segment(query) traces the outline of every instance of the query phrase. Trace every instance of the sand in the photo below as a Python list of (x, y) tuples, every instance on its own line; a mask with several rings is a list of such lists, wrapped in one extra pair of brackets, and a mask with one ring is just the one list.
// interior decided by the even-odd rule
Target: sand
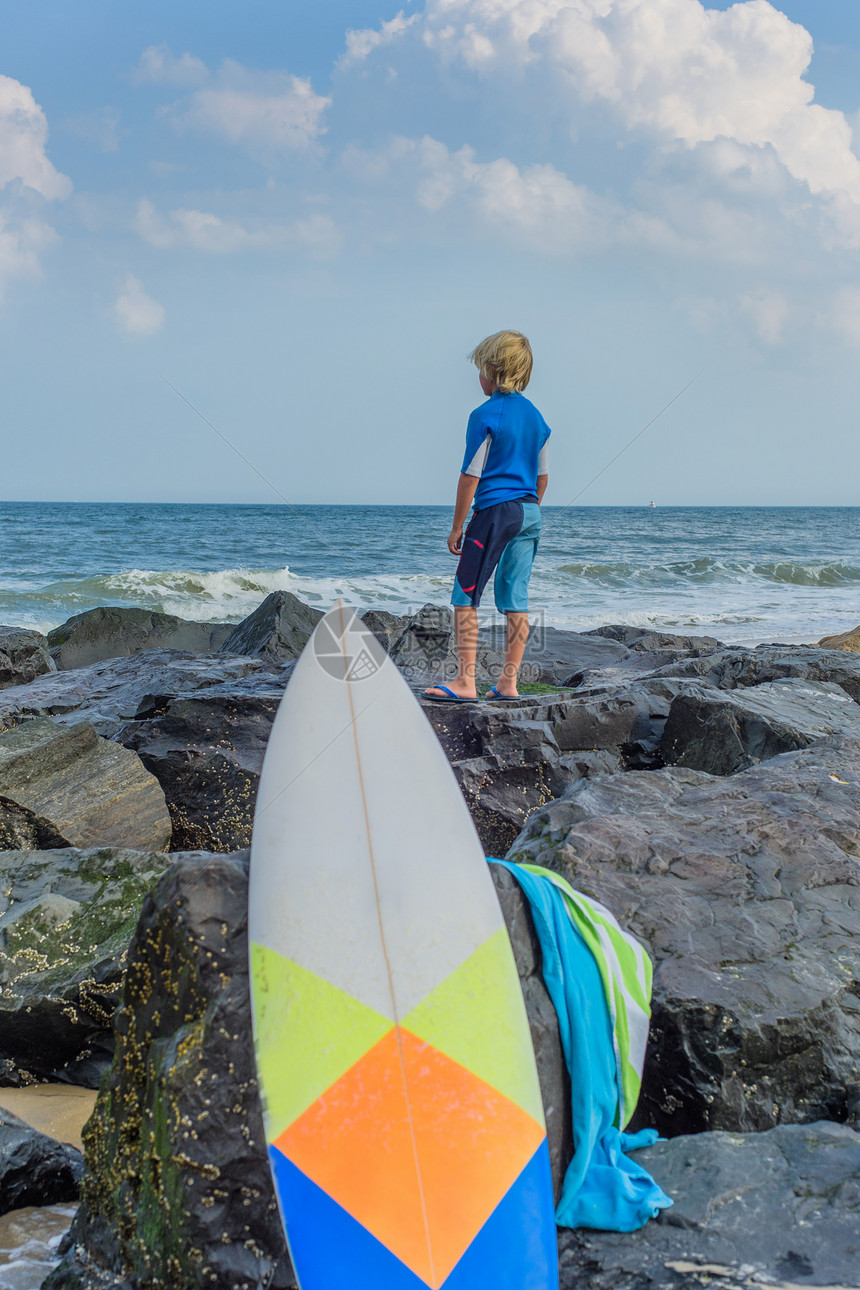
[(65, 1084), (40, 1084), (22, 1088), (0, 1088), (0, 1106), (18, 1116), (28, 1124), (51, 1137), (81, 1149), (81, 1131), (92, 1112), (97, 1096), (97, 1091)]

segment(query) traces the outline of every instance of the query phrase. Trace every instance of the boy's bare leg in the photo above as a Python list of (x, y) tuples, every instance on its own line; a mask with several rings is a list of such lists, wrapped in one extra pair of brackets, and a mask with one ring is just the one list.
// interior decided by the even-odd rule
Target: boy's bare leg
[[(454, 606), (455, 634), (458, 663), (458, 673), (448, 686), (458, 696), (464, 698), (477, 698), (475, 675), (478, 637), (478, 611), (472, 606)], [(423, 692), (430, 697), (446, 697), (438, 687), (431, 687)]]
[(499, 693), (507, 697), (517, 697), (517, 678), (529, 632), (528, 614), (523, 612), (508, 612), (506, 616), (507, 624), (506, 651), (505, 663), (496, 686)]

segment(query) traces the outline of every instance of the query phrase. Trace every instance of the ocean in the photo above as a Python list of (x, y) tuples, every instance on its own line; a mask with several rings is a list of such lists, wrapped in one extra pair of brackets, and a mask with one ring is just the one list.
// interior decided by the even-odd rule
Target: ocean
[[(357, 609), (373, 606), (400, 613), (448, 600), (455, 561), (445, 547), (451, 507), (0, 503), (0, 623), (48, 630), (76, 614), (99, 605), (142, 606), (192, 619), (239, 621), (273, 591), (282, 588), (323, 609), (340, 596)], [(715, 635), (728, 643), (811, 642), (860, 624), (860, 508), (545, 507), (544, 532), (532, 580), (532, 606), (549, 624), (578, 631), (619, 622), (675, 632)], [(488, 592), (487, 618), (494, 616)]]

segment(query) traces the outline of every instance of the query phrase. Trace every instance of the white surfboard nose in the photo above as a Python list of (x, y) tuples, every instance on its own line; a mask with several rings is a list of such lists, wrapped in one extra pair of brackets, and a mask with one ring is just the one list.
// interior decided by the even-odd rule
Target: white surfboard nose
[(253, 940), (296, 960), (392, 1020), (402, 1016), (503, 923), (485, 858), (466, 806), (446, 758), (417, 701), (380, 644), (349, 609), (339, 605), (318, 624), (295, 669), (274, 724), (261, 777), (255, 818), (250, 926)]
[(369, 680), (380, 671), (387, 657), (383, 646), (364, 625), (351, 608), (339, 602), (318, 624), (307, 646), (323, 674), (334, 680), (356, 684)]

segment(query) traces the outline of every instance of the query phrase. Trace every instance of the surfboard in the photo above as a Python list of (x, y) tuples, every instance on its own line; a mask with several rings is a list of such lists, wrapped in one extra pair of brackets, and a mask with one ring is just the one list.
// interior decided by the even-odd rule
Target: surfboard
[(294, 671), (273, 726), (261, 776), (253, 832), (249, 908), (250, 965), (255, 1052), (272, 1173), (293, 1263), (304, 1290), (558, 1290), (556, 1235), (548, 1147), (533, 1048), (514, 958), (485, 857), (450, 767), (419, 705), (382, 647), (351, 611), (339, 606), (319, 622)]

